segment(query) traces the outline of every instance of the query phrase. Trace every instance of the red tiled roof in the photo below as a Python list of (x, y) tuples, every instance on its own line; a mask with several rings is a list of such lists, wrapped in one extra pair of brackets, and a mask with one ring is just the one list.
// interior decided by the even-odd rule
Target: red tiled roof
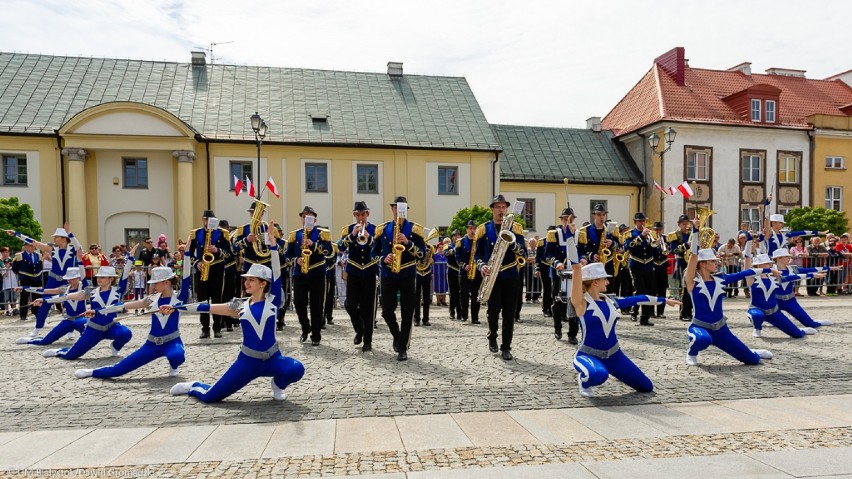
[(751, 121), (740, 116), (723, 98), (751, 87), (762, 84), (776, 87), (781, 91), (778, 103), (778, 127), (807, 128), (806, 117), (813, 114), (846, 115), (839, 109), (852, 103), (852, 87), (839, 80), (816, 80), (790, 76), (759, 74), (747, 75), (739, 71), (722, 71), (684, 67), (684, 85), (680, 86), (656, 62), (648, 72), (602, 120), (602, 128), (612, 130), (617, 136), (629, 133), (660, 120), (726, 124), (755, 125)]

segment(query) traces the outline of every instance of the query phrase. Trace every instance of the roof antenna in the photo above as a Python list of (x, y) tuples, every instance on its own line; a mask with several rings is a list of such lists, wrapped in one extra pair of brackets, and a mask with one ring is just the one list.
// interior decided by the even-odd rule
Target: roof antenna
[(197, 46), (193, 47), (202, 50), (203, 50), (209, 54), (210, 58), (210, 64), (214, 64), (216, 60), (221, 58), (214, 56), (214, 47), (218, 45), (222, 45), (226, 44), (235, 43), (235, 41), (226, 41), (222, 42), (211, 42), (207, 48)]

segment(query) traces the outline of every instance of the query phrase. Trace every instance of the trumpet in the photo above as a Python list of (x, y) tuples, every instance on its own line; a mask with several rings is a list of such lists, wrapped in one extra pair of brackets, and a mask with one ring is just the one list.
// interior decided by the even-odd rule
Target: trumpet
[(366, 222), (360, 222), (357, 227), (359, 228), (358, 233), (356, 240), (359, 245), (366, 245), (369, 241), (369, 235), (366, 229)]

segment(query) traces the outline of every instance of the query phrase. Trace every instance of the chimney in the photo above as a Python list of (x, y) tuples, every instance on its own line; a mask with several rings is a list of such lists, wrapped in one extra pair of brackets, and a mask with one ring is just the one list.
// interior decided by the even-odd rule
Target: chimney
[(805, 78), (805, 70), (790, 69), (782, 68), (770, 68), (765, 71), (767, 75), (786, 76), (802, 78)]
[(191, 64), (194, 66), (204, 66), (206, 63), (206, 53), (203, 51), (191, 51)]
[(401, 78), (403, 75), (403, 62), (387, 62), (387, 73), (389, 77), (394, 78)]
[(595, 132), (601, 132), (601, 117), (594, 116), (586, 119), (587, 128)]
[(751, 76), (751, 62), (744, 62), (727, 69), (727, 71), (739, 71), (747, 76)]
[(656, 58), (654, 61), (679, 87), (685, 85), (685, 70), (686, 68), (685, 51), (684, 47), (677, 47)]

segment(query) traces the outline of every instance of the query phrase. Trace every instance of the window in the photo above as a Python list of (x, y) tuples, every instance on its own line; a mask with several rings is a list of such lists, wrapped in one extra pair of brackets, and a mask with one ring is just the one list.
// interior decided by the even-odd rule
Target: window
[(749, 231), (760, 231), (764, 225), (761, 223), (760, 212), (760, 207), (743, 207), (742, 212), (741, 223), (747, 223)]
[[(252, 162), (231, 161), (229, 164), (230, 175), (229, 184), (229, 190), (234, 192), (235, 186), (235, 182), (234, 177), (243, 182), (243, 191), (247, 191), (246, 177), (252, 180), (256, 179), (253, 177)], [(256, 189), (260, 185), (255, 185)]]
[(378, 165), (365, 165), (359, 164), (357, 167), (357, 194), (379, 194), (378, 185), (378, 179), (379, 175), (378, 170)]
[(525, 223), (525, 229), (531, 231), (535, 231), (535, 214), (536, 200), (529, 198), (518, 198), (518, 201), (524, 201), (524, 207), (521, 213), (521, 217), (522, 217)]
[(687, 158), (687, 180), (704, 181), (708, 181), (709, 154), (705, 151), (688, 151)]
[(445, 195), (458, 195), (458, 167), (438, 166), (438, 194)]
[(2, 184), (6, 186), (14, 185), (27, 186), (27, 169), (26, 156), (22, 155), (7, 155), (5, 153), (2, 157), (3, 175), (2, 180)]
[(127, 250), (129, 251), (137, 244), (141, 244), (146, 237), (150, 237), (150, 230), (146, 228), (137, 228), (133, 229), (124, 229), (124, 236), (125, 240), (124, 242), (127, 246)]
[(839, 156), (826, 156), (825, 161), (825, 169), (845, 169), (844, 162), (844, 158)]
[(751, 99), (751, 121), (756, 122), (761, 122), (761, 100), (757, 99)]
[(773, 100), (766, 100), (765, 105), (765, 121), (768, 123), (775, 123), (776, 111), (776, 102)]
[(141, 158), (123, 158), (124, 170), (124, 188), (131, 188), (148, 189), (148, 182), (147, 159)]
[(832, 209), (838, 211), (842, 211), (842, 187), (834, 186), (826, 187), (825, 206), (826, 209)]
[(798, 166), (799, 164), (798, 157), (792, 156), (783, 156), (779, 158), (778, 177), (779, 182), (783, 184), (797, 184), (799, 181)]
[(761, 157), (757, 155), (745, 154), (742, 158), (742, 182), (761, 182)]
[(321, 163), (306, 163), (305, 170), (306, 192), (328, 192), (327, 164)]

